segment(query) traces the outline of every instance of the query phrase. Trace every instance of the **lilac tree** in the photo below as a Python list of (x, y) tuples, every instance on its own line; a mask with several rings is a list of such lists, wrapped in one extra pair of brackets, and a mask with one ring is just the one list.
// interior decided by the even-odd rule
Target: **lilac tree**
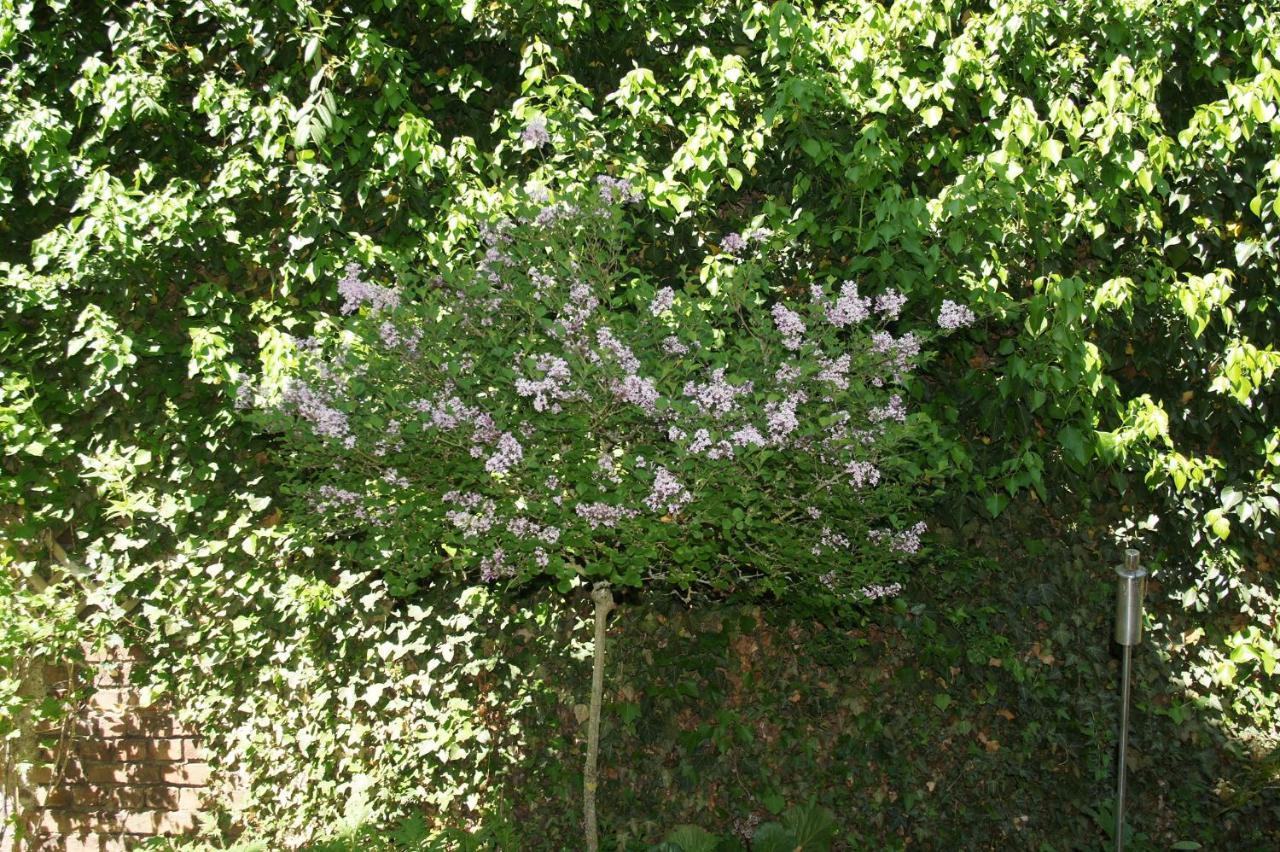
[[(913, 490), (905, 448), (914, 435), (902, 384), (921, 356), (921, 336), (894, 332), (906, 300), (898, 292), (862, 293), (854, 281), (779, 281), (771, 260), (785, 245), (763, 229), (723, 238), (725, 271), (711, 287), (684, 281), (654, 281), (628, 259), (639, 195), (629, 181), (606, 177), (555, 198), (544, 192), (525, 193), (511, 215), (484, 228), (474, 261), (442, 269), (428, 290), (413, 295), (367, 281), (354, 266), (340, 284), (343, 314), (320, 325), (315, 336), (297, 342), (277, 393), (259, 387), (255, 399), (284, 444), (296, 476), (289, 486), (304, 506), (295, 524), (313, 546), (380, 568), (394, 592), (410, 596), (443, 571), (503, 585), (550, 581), (566, 592), (581, 581), (595, 584), (598, 638), (587, 778), (588, 844), (594, 849), (593, 792), (605, 615), (612, 606), (611, 588), (658, 584), (681, 593), (813, 594), (854, 602), (893, 593), (898, 564), (919, 548), (921, 528), (910, 515)], [(962, 306), (948, 306), (942, 324), (955, 327), (973, 318)]]

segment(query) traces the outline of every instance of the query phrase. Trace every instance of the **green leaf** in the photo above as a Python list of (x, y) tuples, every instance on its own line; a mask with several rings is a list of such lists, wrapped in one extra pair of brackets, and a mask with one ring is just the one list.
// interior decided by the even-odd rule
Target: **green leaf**
[(759, 825), (753, 836), (751, 848), (752, 852), (795, 852), (796, 848), (791, 833), (780, 824), (775, 822), (768, 822)]
[(666, 843), (678, 845), (685, 852), (715, 852), (720, 838), (697, 826), (687, 824), (678, 826), (669, 833), (666, 838)]
[(814, 803), (790, 809), (783, 819), (783, 824), (790, 831), (795, 848), (808, 852), (824, 852), (829, 849), (837, 829), (836, 819), (831, 811)]

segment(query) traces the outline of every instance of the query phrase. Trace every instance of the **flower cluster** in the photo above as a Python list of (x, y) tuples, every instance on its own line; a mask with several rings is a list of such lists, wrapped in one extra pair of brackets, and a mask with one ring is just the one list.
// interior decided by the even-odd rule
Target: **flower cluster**
[(544, 117), (535, 117), (523, 129), (521, 133), (521, 140), (527, 145), (534, 148), (540, 148), (551, 142), (551, 136), (547, 128), (546, 121)]
[(400, 304), (400, 295), (398, 290), (377, 285), (364, 281), (361, 276), (363, 272), (357, 263), (347, 264), (345, 277), (338, 282), (338, 290), (344, 301), (340, 311), (345, 315), (353, 313), (362, 305), (367, 304), (374, 312), (397, 308)]
[(564, 359), (551, 354), (544, 354), (535, 358), (535, 368), (542, 373), (541, 379), (518, 378), (515, 383), (515, 392), (523, 397), (532, 397), (535, 411), (557, 413), (561, 411), (561, 402), (571, 400), (574, 395), (569, 385), (571, 377), (569, 365)]
[(783, 346), (790, 350), (797, 350), (801, 347), (806, 330), (806, 326), (800, 315), (781, 303), (776, 303), (771, 310), (774, 324), (778, 332), (783, 337)]
[(941, 329), (954, 330), (971, 325), (976, 321), (976, 316), (970, 308), (950, 300), (943, 300), (937, 322)]

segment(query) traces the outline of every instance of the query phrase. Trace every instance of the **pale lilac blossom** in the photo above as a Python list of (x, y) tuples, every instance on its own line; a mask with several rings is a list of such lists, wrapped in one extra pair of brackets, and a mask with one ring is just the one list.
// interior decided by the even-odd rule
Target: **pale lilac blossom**
[(657, 512), (663, 511), (667, 514), (674, 516), (692, 499), (692, 495), (676, 478), (667, 468), (659, 466), (655, 471), (655, 477), (650, 494), (645, 498), (645, 503), (652, 511)]
[(525, 126), (521, 133), (521, 141), (534, 148), (540, 148), (551, 142), (551, 136), (547, 129), (545, 117), (536, 117)]
[(736, 255), (744, 250), (747, 245), (746, 239), (739, 233), (734, 232), (724, 235), (721, 241), (721, 249), (725, 252), (731, 255)]
[(828, 321), (834, 326), (841, 328), (860, 323), (869, 318), (871, 300), (859, 295), (856, 283), (852, 281), (844, 281), (840, 293), (835, 302), (826, 306), (825, 313)]
[(666, 354), (673, 355), (680, 355), (687, 354), (690, 350), (689, 346), (684, 343), (675, 335), (665, 337), (662, 343), (663, 350)]
[(887, 319), (897, 319), (907, 301), (907, 297), (896, 289), (889, 289), (875, 298), (875, 310)]
[(899, 423), (905, 422), (907, 414), (906, 407), (900, 395), (894, 394), (886, 405), (871, 408), (868, 413), (868, 418), (875, 423), (891, 420)]
[(654, 316), (658, 316), (671, 309), (674, 303), (675, 293), (672, 287), (664, 287), (659, 289), (652, 300), (649, 305), (649, 312)]
[(717, 419), (722, 419), (732, 413), (737, 403), (737, 398), (752, 393), (754, 386), (753, 382), (748, 381), (735, 385), (725, 378), (725, 368), (721, 367), (712, 371), (709, 381), (704, 383), (686, 382), (683, 388), (683, 394), (691, 399), (701, 413)]
[(629, 179), (619, 179), (606, 175), (601, 175), (596, 178), (602, 199), (608, 203), (619, 201), (625, 203), (636, 203), (642, 200), (643, 196), (632, 184)]
[(575, 512), (587, 522), (591, 529), (596, 529), (600, 527), (614, 528), (623, 520), (633, 518), (638, 514), (636, 510), (598, 502), (591, 503), (578, 503), (575, 507)]
[(943, 300), (938, 318), (938, 326), (943, 329), (953, 330), (972, 325), (976, 318), (974, 312), (968, 307), (949, 300)]
[(561, 410), (560, 402), (573, 399), (575, 395), (569, 386), (571, 377), (569, 365), (564, 359), (548, 354), (535, 357), (535, 368), (543, 374), (541, 379), (520, 378), (515, 381), (515, 390), (521, 397), (532, 397), (534, 409), (539, 412), (547, 411), (558, 414)]
[(487, 459), (485, 466), (486, 471), (493, 474), (504, 474), (523, 459), (523, 447), (511, 433), (507, 432), (502, 434), (498, 441), (497, 451)]
[(887, 597), (891, 597), (899, 595), (903, 591), (903, 586), (897, 582), (886, 585), (872, 584), (864, 587), (860, 590), (862, 595), (871, 600)]
[(345, 299), (340, 311), (345, 315), (353, 313), (363, 304), (368, 304), (374, 312), (400, 306), (400, 295), (397, 290), (376, 285), (361, 279), (362, 270), (358, 264), (352, 263), (346, 266), (344, 278), (339, 281), (338, 292)]
[(772, 309), (773, 322), (778, 331), (783, 337), (783, 346), (790, 350), (797, 350), (801, 347), (803, 336), (806, 331), (806, 326), (800, 315), (778, 302)]

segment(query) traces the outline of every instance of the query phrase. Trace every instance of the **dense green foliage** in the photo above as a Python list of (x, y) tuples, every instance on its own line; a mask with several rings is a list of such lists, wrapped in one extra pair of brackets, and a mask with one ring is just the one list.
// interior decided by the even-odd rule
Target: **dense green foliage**
[[(601, 758), (604, 836), (635, 852), (666, 839), (677, 825), (694, 824), (731, 844), (813, 798), (837, 815), (837, 849), (1104, 849), (1112, 826), (1119, 653), (1109, 646), (1112, 585), (1092, 531), (1059, 523), (1033, 505), (1017, 504), (993, 527), (943, 533), (950, 544), (896, 601), (872, 608), (864, 619), (833, 625), (825, 614), (748, 605), (690, 609), (653, 597), (619, 610), (611, 641), (612, 666)], [(1129, 813), (1136, 849), (1254, 850), (1267, 848), (1280, 826), (1279, 755), (1224, 722), (1219, 703), (1230, 705), (1246, 691), (1238, 682), (1188, 690), (1179, 675), (1213, 673), (1194, 659), (1212, 640), (1194, 634), (1180, 612), (1160, 608), (1135, 652)], [(551, 659), (536, 636), (554, 634), (589, 641), (588, 604), (565, 610), (551, 595), (525, 602), (530, 616), (498, 620), (491, 634), (503, 660), (521, 671), (537, 666), (545, 676), (510, 716), (521, 723), (504, 738), (513, 751), (491, 764), (485, 823), (473, 829), (475, 846), (464, 846), (457, 831), (435, 833), (417, 816), (385, 828), (359, 802), (329, 823), (330, 840), (314, 849), (569, 849), (580, 835), (573, 803), (580, 780), (577, 703), (590, 677), (590, 662), (567, 654)], [(501, 665), (486, 682), (494, 697), (506, 692)], [(272, 846), (245, 837), (242, 852), (264, 852)]]
[[(416, 759), (346, 749), (381, 736), (379, 704), (409, 674), (379, 663), (415, 648), (399, 606), (381, 602), (381, 579), (320, 562), (299, 549), (277, 499), (278, 447), (235, 415), (238, 382), (280, 357), (281, 329), (301, 337), (338, 304), (337, 284), (348, 261), (413, 291), (473, 245), (479, 229), (529, 179), (549, 186), (603, 172), (628, 177), (644, 192), (661, 238), (634, 244), (633, 266), (654, 280), (697, 280), (711, 293), (726, 279), (721, 239), (748, 226), (768, 228), (793, 249), (773, 284), (830, 276), (908, 295), (905, 322), (930, 325), (946, 298), (975, 306), (983, 322), (949, 340), (910, 391), (938, 428), (913, 462), (959, 518), (1000, 513), (1017, 493), (1100, 502), (1095, 522), (1148, 545), (1166, 602), (1217, 618), (1199, 659), (1172, 672), (1244, 737), (1271, 742), (1277, 653), (1273, 565), (1280, 435), (1275, 409), (1277, 230), (1280, 214), (1280, 14), (1273, 3), (1134, 0), (853, 3), (556, 2), (231, 0), (119, 3), (0, 0), (0, 267), (7, 285), (0, 320), (0, 524), (15, 589), (34, 571), (82, 580), (96, 631), (126, 633), (158, 654), (157, 681), (227, 728), (220, 743), (252, 775), (250, 813), (263, 820), (332, 816), (370, 773), (382, 784)], [(379, 789), (381, 816), (423, 797), (423, 777)], [(376, 695), (328, 704), (355, 671), (369, 672)], [(456, 707), (457, 732), (430, 741), (440, 746), (471, 737), (476, 710)], [(531, 120), (544, 119), (551, 144), (534, 151), (520, 136)], [(19, 624), (47, 601), (29, 598), (4, 623)], [(295, 786), (273, 799), (272, 773), (282, 766)], [(356, 630), (330, 659), (334, 632)]]

